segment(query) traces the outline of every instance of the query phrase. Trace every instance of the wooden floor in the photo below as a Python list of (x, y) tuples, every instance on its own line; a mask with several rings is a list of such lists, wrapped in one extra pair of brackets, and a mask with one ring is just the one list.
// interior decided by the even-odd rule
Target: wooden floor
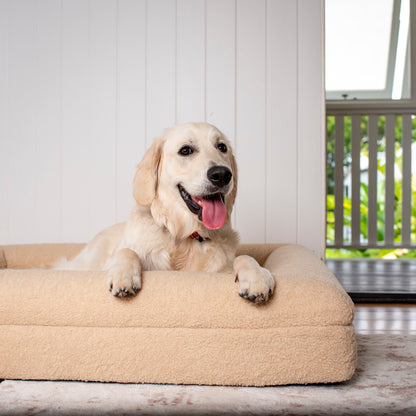
[(340, 281), (346, 290), (354, 292), (362, 291), (403, 293), (416, 293), (416, 259), (401, 259), (391, 260), (359, 258), (352, 259), (327, 259), (326, 263), (328, 267)]
[(416, 305), (396, 304), (387, 304), (383, 305), (375, 304), (356, 304), (354, 324), (355, 330), (357, 334), (379, 334), (402, 335), (416, 335)]
[[(326, 263), (345, 289), (356, 303), (356, 311), (354, 323), (356, 333), (363, 334), (416, 335), (416, 260), (410, 259), (385, 260), (379, 259), (360, 259), (327, 259)], [(393, 303), (397, 301), (401, 303)]]
[(406, 299), (410, 301), (416, 298), (416, 259), (398, 259), (394, 260), (372, 259), (358, 258), (360, 259), (327, 259), (326, 263), (328, 267), (337, 278), (348, 293), (358, 294), (363, 293), (377, 294), (386, 297)]
[(357, 258), (355, 259), (327, 259), (326, 263), (328, 267), (334, 274), (354, 301), (359, 302), (387, 302), (394, 303), (398, 302), (407, 303), (416, 303), (416, 259), (400, 259), (392, 260)]

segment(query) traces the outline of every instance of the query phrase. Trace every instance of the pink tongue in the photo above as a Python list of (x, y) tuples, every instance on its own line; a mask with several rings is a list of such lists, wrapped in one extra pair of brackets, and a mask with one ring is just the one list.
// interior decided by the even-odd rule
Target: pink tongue
[(212, 199), (203, 198), (202, 203), (202, 219), (204, 226), (208, 229), (215, 230), (221, 228), (224, 224), (226, 220), (227, 216), (226, 208), (222, 201), (218, 195), (218, 198)]

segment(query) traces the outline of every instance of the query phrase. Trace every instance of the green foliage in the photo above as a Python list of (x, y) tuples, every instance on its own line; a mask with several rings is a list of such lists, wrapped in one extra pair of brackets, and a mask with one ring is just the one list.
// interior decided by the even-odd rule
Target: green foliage
[(391, 258), (389, 259), (397, 258), (416, 258), (416, 250), (396, 249), (395, 250), (389, 249), (368, 249), (364, 250), (350, 249), (326, 249), (326, 258)]

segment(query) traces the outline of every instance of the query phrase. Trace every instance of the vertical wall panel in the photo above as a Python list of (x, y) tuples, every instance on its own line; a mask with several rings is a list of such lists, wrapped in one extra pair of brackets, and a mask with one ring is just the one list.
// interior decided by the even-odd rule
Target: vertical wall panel
[(176, 95), (176, 123), (180, 124), (191, 121), (205, 121), (205, 14), (205, 0), (177, 0), (177, 38)]
[(168, 0), (152, 0), (147, 2), (147, 93), (146, 100), (147, 122), (147, 145), (149, 146), (153, 139), (161, 134), (164, 128), (169, 127), (175, 124), (176, 109), (175, 105), (176, 97), (176, 1)]
[(88, 241), (91, 237), (89, 224), (90, 212), (89, 204), (91, 189), (90, 173), (93, 168), (92, 162), (98, 156), (92, 152), (91, 138), (90, 73), (90, 52), (89, 3), (82, 0), (63, 0), (62, 18), (63, 22), (62, 47), (62, 237), (64, 241)]
[(35, 13), (36, 27), (36, 61), (33, 69), (36, 75), (36, 92), (37, 108), (36, 151), (33, 156), (36, 164), (37, 177), (35, 192), (35, 217), (34, 226), (37, 238), (45, 242), (54, 242), (62, 238), (60, 234), (62, 221), (61, 210), (61, 98), (61, 3), (54, 0), (38, 0)]
[(218, 126), (231, 140), (239, 162), (239, 190), (233, 221), (244, 242), (298, 242), (306, 245), (322, 255), (324, 247), (324, 195), (322, 45), (321, 33), (323, 4), (321, 0), (288, 2), (283, 0), (38, 0), (0, 0), (0, 139), (3, 152), (0, 156), (0, 243), (56, 241), (85, 241), (106, 224), (126, 219), (133, 203), (131, 185), (136, 165), (151, 142), (165, 128), (181, 122), (206, 120)]
[(212, 0), (207, 1), (206, 20), (206, 121), (215, 125), (222, 130), (235, 146), (235, 72), (236, 68), (235, 57), (235, 0)]
[(90, 78), (89, 82), (90, 94), (90, 142), (91, 168), (89, 172), (90, 176), (89, 208), (90, 212), (88, 229), (91, 237), (106, 226), (112, 225), (115, 221), (116, 194), (115, 183), (115, 163), (116, 159), (115, 146), (116, 120), (116, 49), (117, 5), (116, 0), (91, 0), (90, 5), (90, 23), (89, 27), (90, 45)]
[(325, 164), (324, 160), (325, 138), (325, 108), (323, 70), (323, 0), (298, 0), (298, 52), (299, 56), (298, 67), (298, 184), (297, 188), (298, 196), (298, 231), (297, 242), (313, 249), (319, 256), (323, 257), (325, 250)]
[(0, 153), (0, 243), (11, 241), (9, 233), (9, 213), (8, 190), (11, 185), (11, 181), (8, 174), (9, 168), (10, 158), (6, 150), (10, 145), (8, 130), (9, 119), (8, 98), (9, 94), (8, 85), (9, 62), (8, 61), (8, 23), (9, 19), (8, 4), (8, 0), (0, 0), (0, 143), (3, 149)]
[(9, 208), (9, 227), (10, 235), (14, 241), (28, 242), (36, 237), (34, 222), (35, 195), (37, 174), (35, 157), (36, 151), (36, 124), (38, 105), (36, 98), (36, 58), (35, 54), (36, 46), (36, 30), (35, 11), (36, 3), (30, 0), (18, 0), (9, 3), (9, 16), (8, 39), (9, 43), (8, 54), (9, 69), (8, 74), (8, 94), (9, 118), (8, 135), (5, 139), (7, 148), (7, 154), (10, 160), (8, 169), (5, 173), (11, 182), (8, 188), (7, 197)]
[(136, 166), (141, 159), (146, 148), (146, 107), (145, 103), (146, 91), (146, 0), (119, 0), (118, 11), (117, 62), (117, 123), (116, 160), (116, 222), (126, 220), (134, 202), (132, 194), (132, 181)]
[(297, 155), (297, 73), (294, 69), (297, 65), (297, 3), (284, 0), (268, 0), (266, 5), (267, 9), (267, 97), (267, 122), (266, 126), (267, 140), (266, 164), (267, 168), (266, 177), (266, 242), (279, 242), (296, 243), (297, 217), (293, 214), (297, 208), (297, 194), (295, 190), (297, 186), (297, 158), (293, 159), (287, 155)]
[[(234, 150), (236, 150), (235, 126), (236, 92), (235, 88), (236, 80), (236, 15), (235, 0), (211, 0), (206, 2), (206, 84), (205, 91), (206, 109), (205, 120), (215, 125), (226, 135), (233, 145)], [(236, 222), (237, 203), (233, 211), (231, 219), (234, 226)]]
[(263, 242), (265, 238), (266, 220), (265, 216), (266, 182), (265, 156), (266, 152), (265, 116), (266, 108), (266, 77), (265, 56), (266, 48), (265, 17), (265, 1), (251, 0), (242, 0), (237, 3), (237, 41), (236, 48), (237, 52), (236, 115), (236, 135), (237, 143), (236, 152), (238, 157), (240, 186), (237, 198), (236, 226), (240, 231), (241, 240), (245, 242)]

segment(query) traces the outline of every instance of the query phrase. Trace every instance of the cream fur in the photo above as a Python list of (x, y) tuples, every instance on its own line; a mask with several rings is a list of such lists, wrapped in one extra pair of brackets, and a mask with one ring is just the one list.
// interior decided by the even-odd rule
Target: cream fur
[[(137, 202), (126, 222), (112, 226), (98, 234), (79, 255), (69, 262), (56, 263), (55, 268), (87, 270), (108, 270), (108, 288), (116, 296), (134, 295), (141, 287), (141, 272), (148, 270), (181, 270), (215, 272), (232, 271), (239, 235), (232, 229), (230, 218), (237, 191), (237, 165), (230, 144), (223, 134), (215, 127), (206, 123), (188, 123), (165, 130), (162, 137), (158, 138), (148, 150), (139, 165), (133, 183), (133, 193)], [(225, 203), (227, 210), (227, 219), (223, 227), (217, 230), (209, 230), (189, 209), (180, 195), (178, 188), (179, 183), (193, 196), (201, 196), (211, 193), (212, 186), (207, 176), (207, 170), (214, 166), (225, 166), (232, 171), (232, 180), (220, 190), (225, 196)], [(268, 270), (261, 268), (255, 260), (245, 258), (234, 263), (235, 273), (237, 264), (240, 278), (239, 295), (255, 302), (264, 302), (273, 293), (274, 279)], [(191, 156), (184, 156), (178, 153), (184, 145), (191, 146), (195, 150)], [(201, 242), (188, 238), (195, 231), (208, 240)], [(227, 145), (227, 152), (221, 152), (218, 148), (219, 143)], [(245, 264), (248, 270), (244, 271)]]

